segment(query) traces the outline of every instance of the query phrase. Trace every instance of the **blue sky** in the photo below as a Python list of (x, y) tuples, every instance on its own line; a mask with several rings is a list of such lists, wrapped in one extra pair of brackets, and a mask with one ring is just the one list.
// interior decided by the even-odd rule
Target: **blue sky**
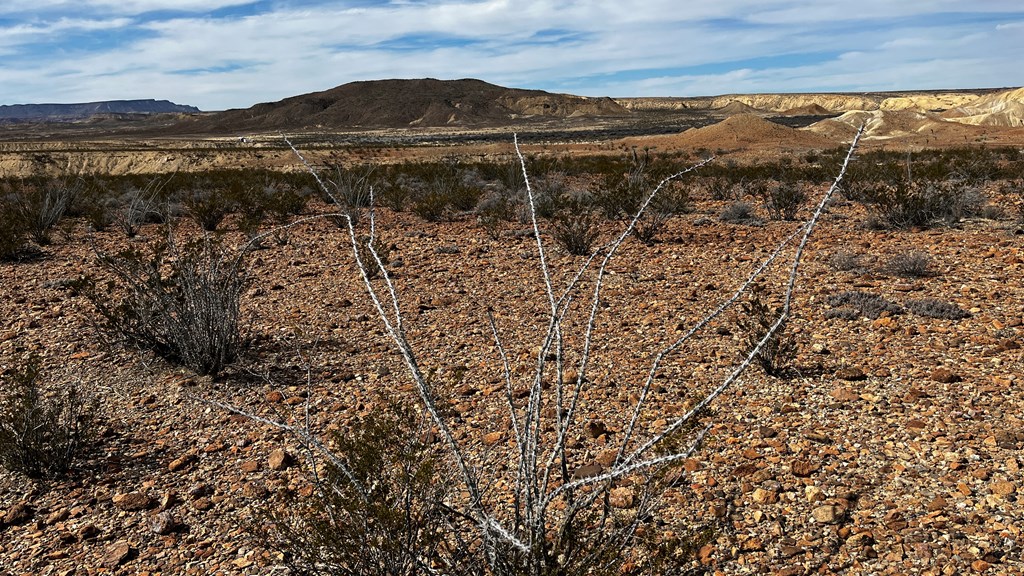
[(18, 0), (0, 2), (0, 104), (67, 102), (145, 98), (167, 99), (209, 110), (239, 108), (361, 80), (392, 78), (477, 78), (501, 85), (595, 96), (688, 96), (759, 92), (862, 91), (1024, 86), (1024, 4), (1019, 0), (766, 0), (762, 1), (586, 0), (555, 2), (517, 0)]

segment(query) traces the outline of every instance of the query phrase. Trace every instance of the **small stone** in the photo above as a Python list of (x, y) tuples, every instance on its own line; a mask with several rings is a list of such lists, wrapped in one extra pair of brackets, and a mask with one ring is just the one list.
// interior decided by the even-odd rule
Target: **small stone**
[(130, 511), (134, 511), (143, 510), (147, 508), (152, 504), (152, 500), (146, 495), (140, 492), (125, 493), (117, 494), (111, 499), (113, 503), (119, 510)]
[(819, 488), (815, 486), (806, 486), (805, 489), (805, 496), (808, 502), (816, 502), (821, 501), (825, 499), (825, 495), (823, 491)]
[(831, 505), (825, 505), (815, 508), (812, 512), (812, 517), (818, 524), (834, 524), (840, 521), (843, 515), (843, 511), (839, 506)]
[(1016, 493), (1016, 486), (1013, 482), (1005, 481), (999, 481), (993, 483), (990, 488), (992, 493), (1001, 496), (1007, 496)]
[(265, 395), (265, 400), (270, 403), (278, 403), (284, 400), (284, 397), (282, 393), (278, 391), (271, 391)]
[(830, 396), (834, 399), (841, 402), (848, 402), (855, 401), (860, 399), (860, 395), (849, 388), (841, 387), (830, 392)]
[(607, 428), (605, 422), (598, 420), (589, 420), (585, 427), (587, 435), (591, 438), (597, 438), (607, 433)]
[(869, 532), (861, 532), (853, 535), (846, 539), (846, 546), (853, 548), (860, 548), (872, 545), (874, 542), (873, 535)]
[(95, 524), (91, 523), (86, 523), (79, 528), (77, 532), (77, 536), (79, 540), (86, 540), (94, 538), (100, 534), (100, 530)]
[(934, 512), (944, 510), (948, 504), (945, 498), (940, 496), (932, 500), (927, 506), (927, 511)]
[(7, 510), (3, 517), (3, 523), (10, 526), (21, 524), (31, 519), (35, 512), (34, 508), (28, 502), (23, 502), (13, 506)]
[(971, 568), (977, 572), (983, 572), (987, 570), (991, 567), (991, 564), (983, 560), (977, 560), (971, 563)]
[(270, 455), (268, 461), (268, 465), (271, 470), (279, 471), (287, 468), (293, 463), (293, 458), (290, 453), (283, 449), (276, 449)]
[(835, 378), (846, 381), (858, 381), (865, 380), (867, 377), (863, 370), (857, 367), (846, 367), (838, 370), (835, 375)]
[(175, 491), (169, 490), (163, 494), (159, 500), (158, 504), (161, 510), (165, 510), (169, 508), (175, 504), (177, 500), (177, 495)]
[(484, 435), (483, 441), (485, 445), (491, 446), (496, 444), (502, 441), (504, 437), (504, 432), (492, 432)]
[(196, 460), (196, 454), (187, 454), (172, 461), (168, 466), (168, 470), (172, 472), (176, 472), (184, 469)]
[(247, 473), (251, 473), (255, 472), (259, 470), (259, 462), (254, 460), (250, 460), (242, 463), (239, 467), (242, 472)]
[(301, 396), (296, 395), (288, 398), (284, 402), (285, 404), (291, 406), (302, 404), (307, 400)]
[(192, 502), (192, 507), (198, 511), (202, 511), (209, 510), (213, 505), (212, 501), (209, 498), (203, 497), (197, 499)]
[(751, 497), (753, 501), (762, 504), (775, 504), (778, 500), (778, 494), (774, 491), (761, 488), (756, 488), (753, 492)]
[(126, 541), (120, 541), (108, 547), (101, 562), (104, 568), (113, 569), (121, 565), (125, 562), (129, 560), (135, 551)]
[(930, 380), (940, 383), (953, 383), (958, 382), (962, 379), (947, 368), (937, 368), (930, 373)]
[(806, 460), (795, 460), (791, 465), (791, 472), (798, 477), (809, 477), (820, 469), (820, 463)]
[(636, 497), (635, 493), (631, 488), (625, 487), (619, 487), (611, 490), (609, 494), (609, 503), (612, 507), (622, 509), (628, 509), (633, 508), (636, 504)]
[(572, 477), (575, 480), (597, 476), (603, 472), (604, 468), (599, 464), (595, 463), (585, 465), (581, 466), (573, 472)]
[(169, 512), (165, 511), (157, 514), (150, 520), (150, 528), (155, 534), (162, 535), (167, 535), (177, 530), (181, 525), (177, 518)]

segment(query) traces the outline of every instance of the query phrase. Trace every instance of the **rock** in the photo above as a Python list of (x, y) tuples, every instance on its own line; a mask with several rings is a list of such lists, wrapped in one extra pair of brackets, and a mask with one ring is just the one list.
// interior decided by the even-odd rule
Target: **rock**
[(197, 459), (195, 454), (187, 454), (172, 461), (168, 466), (168, 470), (172, 472), (176, 472), (184, 469), (191, 464)]
[(169, 512), (164, 511), (157, 514), (150, 520), (150, 527), (153, 532), (159, 535), (167, 535), (177, 530), (181, 525), (177, 518)]
[(927, 511), (934, 512), (944, 510), (948, 505), (948, 504), (945, 498), (940, 496), (932, 500), (927, 506)]
[(13, 506), (7, 510), (3, 517), (3, 524), (10, 526), (17, 525), (24, 523), (31, 519), (35, 512), (34, 506), (26, 502), (21, 502)]
[(999, 481), (993, 483), (990, 487), (991, 493), (1001, 496), (1007, 496), (1015, 493), (1017, 489), (1015, 484), (1013, 482), (1005, 481)]
[(991, 564), (983, 560), (975, 560), (971, 565), (972, 569), (978, 572), (983, 572), (988, 570), (991, 566)]
[(242, 463), (239, 467), (242, 472), (247, 473), (251, 473), (255, 472), (259, 470), (259, 462), (255, 460), (250, 460)]
[(291, 454), (284, 449), (277, 449), (271, 453), (268, 459), (268, 465), (271, 470), (279, 471), (288, 468), (293, 462), (293, 458)]
[(798, 477), (809, 477), (820, 469), (820, 463), (806, 460), (795, 460), (791, 465), (791, 472)]
[(760, 504), (775, 504), (778, 500), (778, 495), (775, 491), (758, 488), (753, 491), (751, 496), (752, 500)]
[(203, 497), (197, 499), (192, 502), (192, 507), (198, 511), (202, 511), (209, 510), (213, 505), (212, 501), (209, 498)]
[(93, 523), (85, 523), (77, 530), (77, 538), (80, 540), (86, 540), (97, 537), (100, 533), (100, 529)]
[(114, 495), (112, 499), (113, 504), (120, 510), (129, 511), (134, 511), (143, 510), (149, 507), (152, 503), (152, 499), (140, 492), (132, 492), (130, 493), (122, 493)]
[(581, 466), (573, 472), (572, 477), (575, 480), (592, 477), (601, 474), (604, 470), (603, 466), (597, 463), (593, 463)]
[(815, 508), (812, 512), (812, 517), (818, 524), (833, 524), (837, 523), (842, 519), (843, 511), (839, 506), (831, 505), (825, 505)]
[(961, 379), (959, 375), (955, 374), (947, 368), (937, 368), (930, 373), (930, 380), (941, 383), (952, 383), (959, 382)]
[(107, 548), (102, 559), (101, 563), (103, 567), (110, 569), (116, 568), (130, 559), (136, 551), (126, 541), (120, 541)]
[(631, 488), (625, 487), (613, 488), (609, 495), (609, 503), (613, 508), (626, 509), (633, 508), (636, 504), (636, 497), (635, 493)]
[(849, 388), (841, 387), (830, 392), (830, 396), (834, 399), (841, 402), (848, 402), (855, 401), (860, 399), (860, 395)]
[(597, 438), (607, 433), (607, 428), (605, 422), (598, 420), (589, 420), (585, 427), (587, 435), (591, 438)]
[(284, 401), (284, 396), (281, 392), (277, 391), (271, 391), (265, 395), (265, 400), (270, 403), (278, 403)]
[(860, 548), (872, 545), (874, 541), (872, 534), (865, 531), (849, 536), (846, 541), (846, 546), (853, 548)]
[(502, 441), (504, 437), (504, 432), (492, 432), (484, 435), (483, 441), (485, 445), (491, 446), (496, 444)]
[(846, 381), (861, 381), (866, 379), (867, 377), (863, 370), (857, 367), (845, 367), (836, 371), (835, 378)]

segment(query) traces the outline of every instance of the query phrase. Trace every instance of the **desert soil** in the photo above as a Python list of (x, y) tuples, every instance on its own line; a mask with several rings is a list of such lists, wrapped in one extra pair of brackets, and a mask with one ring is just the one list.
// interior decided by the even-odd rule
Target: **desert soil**
[[(1024, 333), (1024, 252), (1008, 221), (971, 220), (956, 228), (898, 231), (861, 230), (862, 208), (840, 202), (826, 215), (810, 244), (797, 288), (791, 330), (800, 345), (791, 378), (772, 378), (754, 368), (712, 406), (709, 438), (690, 462), (686, 482), (666, 493), (666, 520), (715, 528), (715, 537), (695, 561), (720, 574), (1022, 574), (1024, 395), (1022, 337)], [(325, 220), (298, 225), (288, 246), (270, 245), (252, 255), (253, 284), (243, 301), (248, 335), (255, 341), (238, 366), (216, 380), (195, 377), (145, 353), (104, 346), (92, 326), (90, 305), (62, 286), (83, 274), (99, 274), (95, 253), (141, 244), (161, 233), (149, 227), (133, 242), (114, 232), (90, 234), (77, 222), (36, 260), (0, 265), (0, 351), (6, 363), (30, 353), (42, 355), (47, 382), (58, 387), (77, 381), (102, 398), (101, 435), (70, 479), (49, 486), (0, 471), (0, 574), (280, 574), (279, 557), (245, 530), (262, 506), (280, 496), (310, 494), (296, 441), (288, 435), (206, 403), (221, 400), (273, 419), (299, 418), (307, 402), (315, 430), (343, 429), (348, 419), (380, 408), (382, 394), (411, 399), (409, 381), (358, 280), (344, 234)], [(411, 341), (426, 368), (442, 383), (465, 374), (451, 389), (457, 435), (484, 469), (501, 473), (510, 427), (502, 403), (500, 366), (486, 321), (486, 308), (493, 308), (520, 378), (526, 379), (544, 321), (545, 303), (534, 242), (508, 226), (499, 240), (490, 239), (471, 217), (438, 225), (382, 210), (378, 226), (388, 242)], [(674, 218), (653, 246), (628, 239), (611, 269), (597, 327), (595, 359), (581, 414), (584, 422), (599, 421), (608, 431), (594, 439), (582, 430), (573, 441), (581, 466), (601, 457), (614, 445), (652, 356), (730, 294), (796, 224), (736, 225), (717, 221), (722, 204), (699, 198), (696, 213)], [(742, 346), (733, 315), (724, 316), (669, 359), (644, 422), (646, 434), (665, 424), (726, 375)], [(852, 320), (825, 318), (827, 296), (855, 288), (902, 303), (914, 298), (939, 297), (972, 313), (958, 322), (906, 315)], [(883, 272), (888, 257), (910, 250), (924, 250), (935, 260), (935, 275), (909, 281)], [(562, 286), (583, 260), (558, 251), (545, 233), (556, 287)], [(862, 255), (863, 270), (835, 271), (828, 262), (840, 250)], [(773, 299), (780, 296), (786, 270), (776, 265), (763, 284)]]

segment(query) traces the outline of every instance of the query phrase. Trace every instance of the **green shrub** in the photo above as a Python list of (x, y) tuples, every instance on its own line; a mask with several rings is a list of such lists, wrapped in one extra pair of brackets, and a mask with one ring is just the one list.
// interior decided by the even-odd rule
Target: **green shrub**
[(197, 186), (180, 193), (179, 200), (189, 214), (201, 227), (204, 231), (211, 232), (216, 231), (225, 218), (237, 208), (237, 194), (232, 195), (228, 189), (214, 187), (209, 184), (201, 183)]
[(557, 244), (570, 254), (578, 256), (585, 256), (591, 253), (594, 243), (599, 235), (600, 218), (590, 206), (592, 197), (587, 192), (577, 192), (573, 194), (565, 194), (561, 200), (562, 207), (554, 216), (552, 220), (552, 235)]
[(807, 199), (807, 194), (802, 184), (798, 182), (778, 182), (773, 185), (769, 185), (762, 189), (760, 197), (771, 219), (776, 220), (795, 220), (798, 212)]
[(28, 225), (24, 220), (21, 213), (4, 198), (0, 196), (0, 260), (5, 261), (17, 259), (25, 253), (28, 241)]
[(93, 281), (86, 284), (84, 292), (103, 320), (101, 329), (116, 340), (151, 351), (169, 360), (180, 363), (198, 373), (216, 375), (236, 357), (243, 345), (240, 329), (239, 309), (241, 297), (249, 281), (243, 253), (234, 253), (218, 240), (205, 237), (178, 245), (169, 233), (167, 239), (153, 244), (146, 250), (130, 249), (117, 254), (100, 254), (99, 265), (115, 278), (102, 290)]
[(346, 433), (335, 432), (331, 439), (335, 455), (318, 469), (310, 468), (307, 475), (315, 484), (316, 490), (311, 498), (282, 501), (283, 507), (268, 511), (268, 527), (259, 529), (271, 544), (280, 550), (295, 573), (314, 575), (354, 575), (483, 574), (480, 557), (471, 557), (469, 545), (452, 546), (450, 526), (454, 519), (446, 505), (449, 486), (444, 480), (443, 464), (420, 438), (424, 437), (412, 412), (394, 403), (346, 426)]
[[(773, 309), (761, 299), (760, 292), (753, 291), (749, 299), (741, 304), (741, 310), (736, 322), (738, 330), (745, 344), (741, 352), (743, 358), (747, 357), (768, 334), (781, 312), (781, 308)], [(784, 321), (753, 358), (768, 376), (781, 376), (794, 360), (796, 355), (796, 343), (792, 336), (786, 333), (786, 322)]]
[(50, 242), (49, 231), (58, 224), (83, 188), (83, 180), (54, 179), (35, 179), (24, 181), (12, 195), (14, 204), (19, 211), (30, 235), (37, 244), (44, 245)]
[(40, 359), (32, 357), (0, 375), (0, 465), (10, 470), (22, 473), (32, 478), (59, 477), (66, 473), (93, 433), (92, 425), (96, 409), (96, 398), (89, 398), (75, 385), (67, 386), (52, 397), (46, 397), (40, 387)]

